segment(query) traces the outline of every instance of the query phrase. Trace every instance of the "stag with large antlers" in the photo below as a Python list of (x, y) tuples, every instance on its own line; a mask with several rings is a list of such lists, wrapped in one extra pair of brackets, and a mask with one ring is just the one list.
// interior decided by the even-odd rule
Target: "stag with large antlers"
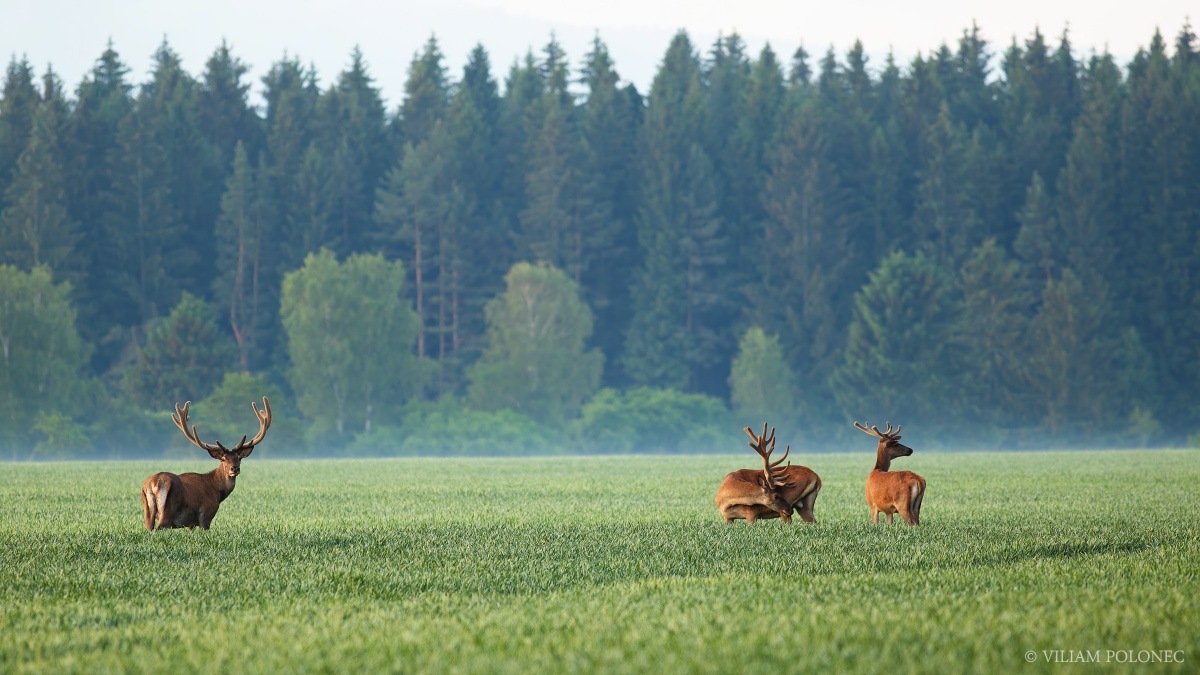
[(759, 519), (779, 518), (790, 524), (793, 510), (797, 511), (805, 522), (814, 523), (813, 509), (816, 498), (821, 488), (821, 481), (816, 473), (804, 466), (792, 465), (780, 466), (790, 454), (790, 445), (786, 446), (784, 455), (772, 463), (770, 457), (775, 448), (775, 429), (771, 427), (769, 435), (765, 423), (762, 433), (757, 435), (749, 426), (743, 430), (752, 439), (749, 444), (763, 459), (763, 469), (743, 469), (729, 473), (719, 487), (715, 503), (727, 523), (740, 518), (752, 523)]
[(879, 512), (885, 513), (887, 523), (891, 525), (893, 514), (898, 513), (909, 526), (919, 526), (921, 506), (926, 487), (926, 480), (912, 471), (890, 471), (890, 463), (895, 458), (909, 456), (914, 452), (910, 447), (900, 444), (900, 425), (893, 431), (889, 421), (882, 432), (875, 426), (868, 427), (855, 421), (853, 426), (878, 439), (876, 466), (869, 474), (866, 485), (866, 497), (871, 513), (871, 522), (875, 526)]
[(181, 409), (177, 402), (171, 419), (189, 441), (207, 452), (221, 463), (216, 469), (205, 474), (191, 473), (176, 474), (165, 472), (153, 474), (143, 484), (141, 489), (146, 530), (183, 527), (208, 529), (220, 505), (234, 489), (236, 478), (240, 472), (240, 464), (263, 439), (271, 423), (271, 410), (265, 395), (261, 412), (252, 401), (251, 405), (259, 424), (259, 432), (249, 441), (245, 435), (233, 448), (227, 448), (219, 442), (205, 443), (200, 440), (195, 425), (188, 427), (189, 401)]

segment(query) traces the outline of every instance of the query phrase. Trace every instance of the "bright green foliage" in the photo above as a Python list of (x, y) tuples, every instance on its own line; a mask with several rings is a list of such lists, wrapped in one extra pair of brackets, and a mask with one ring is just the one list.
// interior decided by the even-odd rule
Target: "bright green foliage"
[(301, 411), (318, 426), (319, 433), (334, 433), (340, 440), (357, 431), (369, 431), (373, 422), (394, 419), (397, 409), (422, 388), (428, 371), (419, 364), (413, 351), (419, 328), (418, 318), (403, 294), (405, 271), (402, 263), (385, 261), (380, 255), (355, 255), (340, 264), (331, 251), (325, 249), (308, 257), (303, 268), (287, 274), (283, 282), (281, 305), (282, 322), (287, 335), (291, 368), (287, 374)]
[(576, 446), (545, 432), (545, 428), (528, 417), (508, 409), (485, 411), (468, 408), (460, 401), (447, 397), (435, 402), (415, 403), (405, 408), (397, 426), (376, 426), (371, 432), (358, 435), (345, 452), (355, 456), (426, 456), (443, 457), (546, 454), (561, 454), (574, 451)]
[(139, 348), (135, 362), (126, 369), (121, 383), (126, 396), (132, 401), (149, 410), (169, 409), (174, 403), (201, 399), (213, 389), (234, 363), (234, 349), (227, 336), (219, 330), (211, 309), (204, 301), (186, 292), (168, 317), (152, 323), (144, 345)]
[(738, 435), (726, 407), (720, 399), (700, 394), (686, 394), (670, 389), (636, 387), (623, 392), (612, 389), (603, 389), (584, 407), (576, 427), (580, 449), (594, 453), (663, 452), (674, 453), (710, 452), (735, 447)]
[(787, 432), (789, 438), (801, 418), (795, 402), (798, 383), (795, 375), (785, 361), (778, 336), (768, 335), (757, 325), (747, 329), (740, 342), (738, 353), (733, 359), (730, 377), (730, 384), (733, 412), (738, 422), (752, 427), (763, 420)]
[(468, 400), (471, 406), (483, 410), (511, 409), (546, 425), (557, 426), (574, 417), (582, 404), (599, 386), (603, 357), (598, 351), (584, 347), (591, 334), (593, 318), (590, 309), (580, 300), (578, 286), (562, 271), (544, 264), (517, 263), (506, 277), (507, 290), (487, 304), (488, 347), (482, 358), (466, 371), (470, 382)]
[[(1200, 510), (1200, 453), (1176, 451), (922, 454), (919, 432), (905, 425), (905, 438), (918, 452), (900, 461), (929, 480), (920, 528), (870, 526), (861, 491), (875, 445), (857, 430), (854, 454), (802, 455), (823, 480), (813, 527), (769, 521), (725, 525), (713, 505), (713, 494), (725, 472), (762, 464), (742, 442), (721, 456), (291, 461), (249, 460), (210, 531), (143, 531), (135, 481), (155, 471), (203, 471), (212, 461), (37, 464), (11, 467), (0, 484), (1, 598), (0, 658), (9, 670), (128, 672), (159, 662), (187, 672), (368, 672), (877, 673), (884, 663), (890, 672), (1124, 672), (1129, 664), (1049, 664), (1045, 649), (1183, 650), (1184, 664), (1143, 664), (1150, 671), (1188, 672), (1200, 631), (1199, 526), (1178, 514)], [(240, 632), (214, 650), (214, 625)], [(747, 630), (762, 625), (767, 605), (771, 629)]]
[(41, 437), (33, 447), (32, 457), (39, 459), (64, 459), (78, 453), (91, 451), (92, 445), (83, 426), (70, 416), (60, 412), (39, 412), (31, 430)]
[(78, 412), (75, 407), (82, 402), (86, 384), (84, 369), (91, 350), (89, 345), (81, 340), (75, 325), (76, 313), (69, 300), (70, 288), (66, 283), (55, 284), (48, 268), (39, 265), (27, 273), (9, 265), (0, 265), (0, 448), (7, 449), (30, 443), (30, 432), (39, 413), (51, 414), (61, 412), (75, 416)]
[[(245, 373), (226, 373), (220, 385), (193, 406), (189, 416), (202, 432), (202, 440), (209, 442), (218, 440), (230, 447), (244, 435), (253, 436), (258, 432), (258, 424), (250, 404), (255, 403), (261, 411), (263, 396), (272, 404), (272, 422), (266, 440), (254, 450), (256, 458), (268, 453), (273, 457), (293, 457), (304, 454), (306, 447), (302, 428), (291, 399), (285, 396), (279, 387), (267, 381), (264, 376)], [(180, 433), (175, 441), (184, 442)]]

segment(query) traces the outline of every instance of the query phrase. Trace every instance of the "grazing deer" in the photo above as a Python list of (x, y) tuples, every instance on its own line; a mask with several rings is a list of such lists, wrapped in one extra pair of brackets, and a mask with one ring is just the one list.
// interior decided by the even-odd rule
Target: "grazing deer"
[(869, 474), (866, 485), (866, 499), (871, 512), (871, 523), (876, 525), (879, 512), (885, 513), (888, 525), (892, 523), (892, 515), (897, 512), (910, 527), (919, 525), (920, 511), (926, 486), (924, 478), (910, 471), (889, 471), (891, 460), (900, 457), (909, 456), (914, 452), (911, 448), (899, 443), (900, 425), (893, 431), (888, 421), (886, 431), (880, 432), (876, 426), (867, 427), (854, 421), (855, 427), (868, 434), (879, 438), (875, 468)]
[(749, 444), (763, 459), (764, 467), (761, 471), (756, 469), (743, 469), (729, 473), (720, 485), (716, 498), (716, 505), (727, 523), (740, 518), (752, 523), (759, 519), (780, 518), (790, 524), (793, 509), (797, 510), (804, 522), (814, 523), (813, 506), (822, 484), (816, 473), (804, 466), (779, 466), (790, 454), (790, 445), (785, 447), (785, 454), (774, 463), (769, 460), (775, 446), (775, 429), (771, 428), (769, 436), (765, 423), (762, 434), (755, 434), (748, 426), (743, 430), (752, 440)]
[(185, 403), (181, 410), (177, 402), (171, 419), (189, 441), (203, 449), (221, 463), (217, 468), (205, 474), (191, 473), (175, 474), (163, 471), (150, 476), (143, 484), (141, 493), (144, 510), (145, 526), (147, 530), (184, 527), (208, 529), (221, 503), (234, 490), (236, 478), (240, 472), (240, 461), (250, 455), (256, 445), (262, 441), (271, 423), (271, 411), (268, 400), (264, 395), (262, 412), (252, 401), (252, 408), (261, 427), (255, 437), (248, 441), (245, 435), (233, 448), (226, 449), (219, 441), (210, 444), (199, 441), (195, 425), (189, 430), (187, 425), (190, 402)]

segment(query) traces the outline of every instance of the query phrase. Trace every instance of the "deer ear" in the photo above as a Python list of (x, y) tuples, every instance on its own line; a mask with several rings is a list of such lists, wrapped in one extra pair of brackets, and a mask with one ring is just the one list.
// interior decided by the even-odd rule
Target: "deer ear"
[(254, 449), (254, 446), (249, 446), (244, 448), (237, 453), (240, 458), (244, 459), (250, 455)]
[(219, 461), (223, 461), (224, 457), (225, 451), (220, 448), (213, 448), (208, 450), (210, 456)]

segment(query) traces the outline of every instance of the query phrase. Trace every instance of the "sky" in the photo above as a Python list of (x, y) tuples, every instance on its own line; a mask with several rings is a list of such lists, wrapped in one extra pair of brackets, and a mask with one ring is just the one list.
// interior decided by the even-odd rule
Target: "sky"
[(785, 64), (800, 45), (817, 58), (831, 47), (841, 56), (860, 39), (873, 67), (879, 67), (890, 50), (902, 65), (946, 42), (952, 45), (974, 22), (997, 55), (1015, 39), (1023, 42), (1038, 28), (1055, 44), (1065, 28), (1079, 57), (1107, 49), (1123, 65), (1160, 30), (1170, 43), (1200, 6), (1193, 0), (1147, 0), (1103, 4), (1090, 0), (1009, 0), (984, 4), (950, 0), (815, 2), (811, 0), (610, 0), (586, 2), (567, 0), (426, 0), (422, 2), (367, 0), (0, 0), (0, 55), (28, 59), (40, 77), (49, 63), (72, 92), (111, 40), (138, 84), (147, 78), (152, 54), (165, 39), (180, 56), (186, 69), (199, 77), (208, 58), (224, 39), (248, 67), (255, 86), (271, 65), (287, 55), (314, 66), (324, 87), (349, 65), (351, 51), (357, 46), (391, 110), (399, 104), (410, 61), (432, 35), (436, 37), (452, 79), (458, 79), (469, 50), (481, 43), (490, 55), (493, 74), (501, 83), (511, 64), (531, 49), (536, 56), (554, 34), (576, 70), (596, 34), (606, 43), (620, 77), (646, 92), (674, 32), (685, 29), (698, 49), (705, 52), (720, 34), (739, 33), (754, 56), (768, 43)]

